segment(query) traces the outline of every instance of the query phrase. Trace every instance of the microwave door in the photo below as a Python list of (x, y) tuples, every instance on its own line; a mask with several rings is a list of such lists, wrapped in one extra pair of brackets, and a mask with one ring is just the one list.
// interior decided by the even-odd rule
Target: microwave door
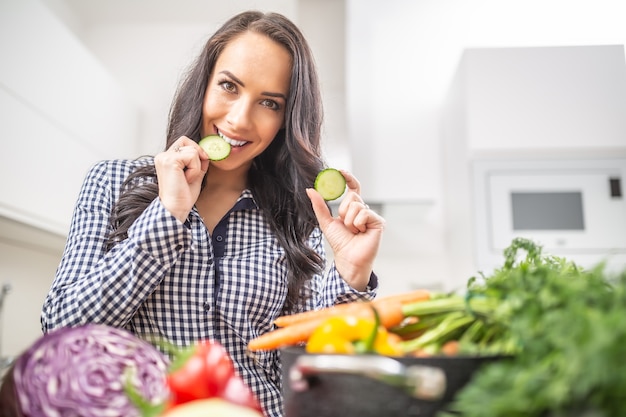
[(537, 173), (531, 174), (501, 173), (489, 176), (490, 211), (491, 215), (490, 235), (494, 249), (501, 250), (508, 246), (514, 237), (526, 237), (540, 242), (546, 249), (555, 250), (564, 254), (585, 251), (600, 252), (626, 248), (626, 203), (619, 193), (611, 189), (611, 180), (616, 178), (607, 173)]

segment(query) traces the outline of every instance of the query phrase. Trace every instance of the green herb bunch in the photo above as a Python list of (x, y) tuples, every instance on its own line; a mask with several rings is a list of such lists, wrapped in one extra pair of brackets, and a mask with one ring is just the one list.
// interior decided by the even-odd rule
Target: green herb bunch
[(472, 298), (481, 297), (490, 300), (488, 318), (503, 330), (499, 342), (505, 341), (514, 354), (511, 358), (483, 366), (468, 385), (459, 392), (449, 410), (465, 417), (571, 417), (575, 416), (596, 417), (626, 416), (626, 271), (610, 276), (603, 265), (586, 270), (562, 258), (542, 255), (541, 247), (526, 239), (515, 239), (505, 251), (505, 264), (490, 276), (469, 279), (467, 292)]

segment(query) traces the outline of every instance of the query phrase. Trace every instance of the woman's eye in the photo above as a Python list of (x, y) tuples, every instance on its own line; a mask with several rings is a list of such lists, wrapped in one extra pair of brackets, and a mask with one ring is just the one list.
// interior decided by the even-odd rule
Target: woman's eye
[(276, 110), (280, 109), (280, 108), (279, 104), (275, 101), (270, 99), (266, 99), (261, 102), (262, 105), (271, 109)]
[(222, 81), (220, 84), (223, 89), (228, 92), (236, 92), (236, 85), (233, 83), (229, 81)]

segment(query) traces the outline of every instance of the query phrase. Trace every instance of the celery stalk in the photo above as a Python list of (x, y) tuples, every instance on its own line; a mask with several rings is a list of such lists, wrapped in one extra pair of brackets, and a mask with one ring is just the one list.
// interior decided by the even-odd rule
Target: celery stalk
[(463, 312), (454, 312), (447, 315), (445, 319), (435, 327), (427, 331), (423, 334), (415, 339), (401, 343), (405, 352), (409, 352), (418, 350), (430, 344), (436, 343), (440, 345), (449, 340), (451, 340), (451, 336), (457, 334), (477, 319)]

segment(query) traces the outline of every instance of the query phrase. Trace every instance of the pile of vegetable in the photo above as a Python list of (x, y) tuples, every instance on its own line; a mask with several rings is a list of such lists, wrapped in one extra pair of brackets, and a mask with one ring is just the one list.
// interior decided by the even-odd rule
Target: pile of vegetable
[[(319, 348), (327, 352), (346, 353), (341, 351), (333, 351), (330, 344), (335, 343), (333, 339), (339, 332), (332, 329), (337, 326), (344, 325), (344, 330), (351, 333), (345, 337), (351, 342), (364, 341), (373, 331), (382, 333), (379, 337), (387, 337), (384, 333), (389, 329), (399, 326), (405, 318), (403, 306), (421, 302), (430, 298), (430, 292), (425, 290), (417, 290), (409, 293), (390, 296), (369, 302), (357, 302), (341, 304), (328, 308), (279, 317), (274, 322), (278, 328), (249, 341), (248, 346), (249, 351), (271, 350), (279, 348), (308, 342), (315, 332), (323, 332), (322, 326), (326, 328), (330, 342), (328, 346)], [(332, 321), (346, 321), (342, 324), (332, 322)], [(343, 349), (351, 349), (344, 345)], [(387, 341), (393, 344), (393, 339)], [(349, 329), (349, 327), (356, 327), (356, 329)], [(365, 353), (363, 349), (357, 351)]]
[[(564, 259), (541, 254), (541, 247), (528, 240), (516, 239), (505, 252), (505, 265), (484, 279), (470, 279), (468, 286), (468, 298), (494, 302), (487, 319), (502, 331), (494, 338), (494, 343), (503, 345), (505, 351), (515, 354), (510, 360), (500, 361), (485, 366), (477, 373), (471, 383), (458, 393), (450, 408), (466, 417), (535, 417), (555, 417), (568, 416), (609, 417), (626, 415), (626, 368), (624, 360), (626, 356), (626, 271), (611, 276), (602, 265), (586, 270)], [(519, 257), (519, 249), (524, 249), (526, 256)], [(468, 351), (474, 347), (469, 342)]]
[[(626, 312), (626, 270), (620, 274), (609, 274), (601, 264), (591, 269), (584, 269), (563, 258), (543, 254), (540, 246), (529, 240), (518, 238), (504, 251), (504, 264), (488, 276), (480, 275), (469, 279), (464, 294), (430, 294), (426, 292), (392, 296), (371, 302), (350, 303), (314, 312), (302, 313), (276, 320), (279, 329), (250, 342), (250, 349), (270, 349), (305, 343), (309, 352), (340, 353), (378, 353), (391, 356), (460, 355), (502, 355), (504, 359), (483, 366), (457, 395), (447, 411), (440, 413), (440, 417), (459, 413), (465, 417), (555, 417), (574, 416), (603, 417), (626, 416)], [(387, 345), (385, 350), (377, 350), (377, 337)], [(349, 336), (342, 338), (336, 338), (337, 333)]]
[(153, 345), (122, 329), (96, 324), (88, 324), (82, 326), (62, 328), (43, 336), (17, 358), (8, 378), (3, 379), (0, 392), (11, 391), (16, 395), (8, 395), (0, 401), (0, 416), (5, 407), (15, 411), (10, 415), (34, 417), (65, 416), (98, 417), (201, 417), (262, 417), (260, 405), (251, 390), (237, 373), (228, 352), (218, 343), (213, 341), (200, 342), (183, 350), (159, 344), (166, 348), (174, 359), (173, 361)]

